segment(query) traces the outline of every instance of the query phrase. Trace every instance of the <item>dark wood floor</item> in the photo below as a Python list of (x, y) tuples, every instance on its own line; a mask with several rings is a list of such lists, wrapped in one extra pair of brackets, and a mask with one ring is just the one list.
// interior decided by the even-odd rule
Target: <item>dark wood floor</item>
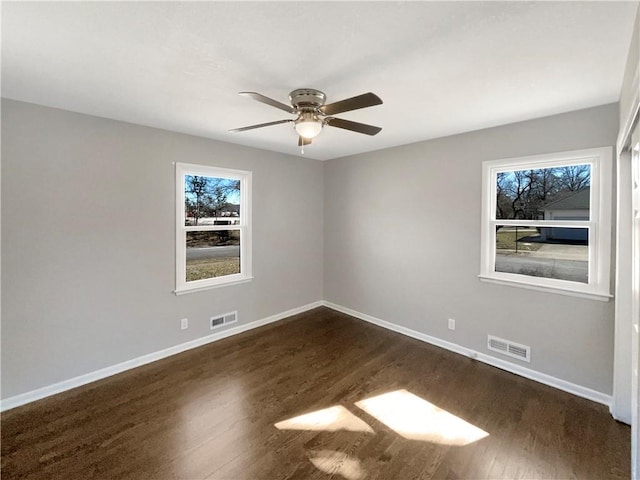
[[(263, 328), (241, 334), (2, 414), (2, 479), (267, 479), (469, 479), (473, 478), (520, 479), (613, 479), (630, 477), (630, 428), (613, 420), (605, 407), (360, 321), (322, 307)], [(465, 446), (406, 438), (354, 404), (362, 400), (397, 390), (406, 390), (489, 434)], [(286, 429), (279, 423), (300, 415), (338, 406), (351, 421), (351, 427), (321, 413), (307, 430)]]

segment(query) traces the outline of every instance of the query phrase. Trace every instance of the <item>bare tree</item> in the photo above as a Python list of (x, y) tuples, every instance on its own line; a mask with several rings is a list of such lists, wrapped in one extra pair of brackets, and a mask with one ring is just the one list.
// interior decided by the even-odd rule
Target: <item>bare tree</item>
[(553, 168), (540, 169), (532, 170), (531, 181), (530, 198), (528, 204), (528, 213), (527, 218), (536, 220), (544, 208), (545, 204), (553, 200), (560, 188), (557, 169)]
[(186, 208), (190, 210), (191, 215), (194, 219), (194, 224), (197, 225), (200, 218), (204, 215), (206, 206), (210, 203), (211, 193), (210, 177), (186, 175), (185, 180)]
[(499, 172), (496, 179), (496, 212), (497, 218), (508, 219), (519, 219), (536, 220), (540, 218), (546, 205), (590, 185), (590, 165), (577, 165), (571, 166)]
[(531, 188), (531, 176), (525, 171), (514, 171), (512, 174), (512, 180), (507, 191), (511, 202), (511, 211), (514, 219), (520, 218), (521, 219), (525, 218), (525, 209), (528, 194)]
[(496, 191), (497, 198), (496, 201), (496, 218), (503, 219), (511, 218), (511, 203), (507, 192), (510, 187), (510, 183), (509, 178), (506, 172), (500, 172), (497, 174)]
[(229, 196), (240, 191), (240, 181), (232, 179), (187, 175), (185, 178), (185, 207), (188, 213), (194, 220), (194, 225), (198, 225), (199, 219), (208, 216), (220, 217), (222, 211), (227, 207)]
[(227, 204), (228, 194), (228, 189), (220, 182), (216, 182), (219, 183), (212, 188), (213, 193), (212, 195), (210, 207), (214, 217), (218, 217), (221, 216), (221, 212)]
[(558, 169), (560, 173), (560, 177), (559, 179), (563, 189), (572, 192), (580, 190), (590, 185), (590, 165), (575, 165), (573, 166), (568, 166)]

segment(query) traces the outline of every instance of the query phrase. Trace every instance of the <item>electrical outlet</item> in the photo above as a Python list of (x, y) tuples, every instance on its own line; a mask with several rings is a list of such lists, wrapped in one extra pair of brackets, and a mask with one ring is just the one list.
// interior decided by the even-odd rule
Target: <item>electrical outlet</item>
[(448, 328), (451, 330), (455, 330), (455, 319), (450, 318), (449, 320), (448, 318)]
[(184, 318), (180, 320), (181, 328), (183, 330), (184, 330), (188, 328), (188, 318)]

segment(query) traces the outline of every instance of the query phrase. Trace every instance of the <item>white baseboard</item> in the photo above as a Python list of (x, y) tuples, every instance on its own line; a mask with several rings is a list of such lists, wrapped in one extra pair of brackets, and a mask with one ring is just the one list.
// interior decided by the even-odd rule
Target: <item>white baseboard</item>
[(249, 323), (244, 324), (142, 356), (111, 366), (5, 399), (0, 402), (0, 411), (4, 411), (114, 375), (200, 346), (278, 321), (320, 306), (324, 306), (387, 329), (477, 360), (501, 369), (544, 384), (608, 406), (611, 411), (612, 403), (611, 396), (498, 358), (398, 325), (380, 319), (327, 301), (318, 301)]
[(384, 328), (425, 342), (474, 359), (498, 368), (558, 389), (593, 401), (608, 406), (611, 412), (612, 399), (610, 395), (554, 377), (474, 350), (398, 325), (380, 319), (325, 300), (322, 304), (327, 307)]
[(279, 313), (263, 319), (240, 325), (209, 335), (142, 356), (66, 380), (5, 399), (0, 402), (0, 411), (4, 411), (59, 393), (150, 363), (213, 342), (257, 328), (324, 305), (323, 301), (318, 301), (303, 306)]

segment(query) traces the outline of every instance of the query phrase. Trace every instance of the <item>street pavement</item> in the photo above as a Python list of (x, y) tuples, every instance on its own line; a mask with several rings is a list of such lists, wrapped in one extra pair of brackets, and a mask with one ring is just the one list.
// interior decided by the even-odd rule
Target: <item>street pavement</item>
[(500, 272), (521, 274), (530, 276), (559, 279), (584, 283), (588, 282), (588, 246), (552, 244), (546, 244), (536, 251), (532, 251), (501, 253), (496, 253), (496, 271)]
[(186, 255), (187, 261), (193, 260), (210, 259), (224, 257), (240, 257), (240, 245), (230, 245), (228, 246), (204, 247), (192, 247), (186, 249)]

